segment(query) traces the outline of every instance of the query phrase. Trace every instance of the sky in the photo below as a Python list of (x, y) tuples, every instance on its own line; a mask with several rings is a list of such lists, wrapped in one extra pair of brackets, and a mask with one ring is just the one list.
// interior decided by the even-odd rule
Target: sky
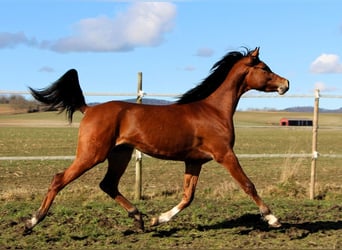
[[(252, 49), (260, 46), (260, 58), (276, 73), (288, 79), (290, 84), (289, 96), (303, 96), (298, 98), (291, 97), (269, 98), (277, 95), (274, 93), (266, 94), (266, 98), (244, 98), (240, 100), (239, 109), (244, 110), (252, 108), (274, 108), (279, 109), (296, 106), (313, 106), (314, 89), (319, 88), (322, 96), (320, 106), (324, 108), (336, 109), (342, 107), (342, 98), (327, 98), (333, 96), (342, 96), (342, 2), (337, 0), (234, 0), (151, 2), (137, 1), (84, 0), (0, 0), (0, 91), (26, 91), (28, 86), (42, 88), (55, 81), (69, 69), (74, 68), (78, 71), (81, 86), (84, 92), (117, 93), (135, 93), (137, 89), (137, 72), (143, 72), (143, 91), (150, 95), (154, 93), (169, 94), (181, 94), (199, 84), (210, 72), (211, 67), (229, 51), (244, 51), (243, 46)], [(110, 97), (86, 96), (87, 102), (101, 102), (124, 97)], [(249, 92), (244, 96), (260, 94), (262, 92)]]

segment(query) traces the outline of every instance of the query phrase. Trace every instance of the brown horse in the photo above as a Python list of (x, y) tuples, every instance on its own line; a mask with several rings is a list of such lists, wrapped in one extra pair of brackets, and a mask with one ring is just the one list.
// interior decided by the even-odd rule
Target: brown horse
[(209, 76), (200, 84), (183, 95), (176, 103), (164, 106), (142, 105), (117, 101), (113, 101), (93, 106), (87, 106), (80, 87), (76, 70), (70, 70), (52, 85), (46, 89), (38, 90), (30, 89), (34, 97), (39, 101), (53, 107), (66, 111), (71, 122), (74, 111), (78, 110), (85, 114), (80, 124), (77, 151), (75, 160), (64, 172), (56, 174), (40, 207), (33, 217), (25, 222), (25, 232), (30, 232), (35, 225), (44, 219), (56, 195), (68, 184), (99, 163), (108, 160), (108, 170), (99, 187), (122, 206), (134, 220), (135, 225), (143, 231), (144, 227), (142, 215), (136, 207), (119, 192), (118, 187), (119, 181), (126, 169), (134, 148), (138, 149), (144, 153), (160, 159), (185, 161), (184, 193), (180, 203), (168, 211), (152, 219), (152, 226), (167, 222), (185, 208), (191, 204), (202, 165), (212, 159), (226, 168), (241, 187), (255, 202), (264, 218), (270, 226), (277, 227), (281, 225), (268, 207), (259, 196), (253, 184), (243, 171), (233, 150), (235, 138), (233, 120), (233, 116), (239, 100), (242, 94), (251, 89), (267, 92), (277, 92), (282, 96), (289, 88), (289, 81), (272, 72), (270, 68), (259, 59), (259, 47), (252, 51), (243, 52), (230, 52), (214, 65)]

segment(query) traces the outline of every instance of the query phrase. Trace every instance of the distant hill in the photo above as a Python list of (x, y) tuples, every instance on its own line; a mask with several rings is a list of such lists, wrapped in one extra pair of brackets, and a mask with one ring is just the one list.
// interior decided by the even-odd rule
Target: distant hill
[[(143, 104), (156, 105), (165, 105), (172, 104), (173, 102), (161, 99), (147, 98), (143, 98), (142, 101)], [(130, 98), (132, 99), (127, 99), (121, 101), (132, 103), (136, 103), (137, 100), (134, 98)], [(94, 103), (89, 103), (87, 104), (91, 106), (99, 104), (101, 103), (96, 102), (92, 102)]]
[[(300, 107), (292, 107), (284, 109), (283, 111), (290, 112), (306, 112), (310, 113), (313, 112), (314, 108), (310, 106), (304, 106)], [(342, 113), (342, 107), (338, 109), (326, 109), (320, 108), (319, 111), (321, 113)]]
[[(173, 102), (161, 99), (147, 98), (143, 98), (142, 101), (143, 104), (158, 105), (165, 105), (172, 104)], [(127, 99), (123, 101), (134, 103), (136, 103), (136, 99), (132, 98), (133, 99)]]

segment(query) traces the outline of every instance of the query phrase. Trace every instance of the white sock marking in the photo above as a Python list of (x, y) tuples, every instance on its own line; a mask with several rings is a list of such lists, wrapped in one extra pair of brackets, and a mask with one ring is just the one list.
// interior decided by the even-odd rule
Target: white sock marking
[(32, 227), (36, 225), (38, 221), (36, 217), (37, 216), (33, 216), (30, 221), (32, 226)]
[(180, 211), (178, 207), (175, 207), (170, 210), (164, 213), (163, 213), (159, 216), (158, 221), (160, 223), (164, 223), (170, 221), (172, 217), (176, 215), (176, 214), (180, 212)]

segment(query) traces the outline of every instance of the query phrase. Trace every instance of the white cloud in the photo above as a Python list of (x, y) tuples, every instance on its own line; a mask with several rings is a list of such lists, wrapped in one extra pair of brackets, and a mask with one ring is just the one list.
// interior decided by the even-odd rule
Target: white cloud
[(204, 48), (199, 48), (196, 53), (195, 55), (201, 57), (211, 57), (213, 54), (214, 52), (215, 51), (210, 48), (202, 47)]
[(27, 37), (24, 33), (24, 32), (11, 33), (9, 32), (0, 32), (0, 48), (13, 48), (20, 44), (25, 44), (31, 46), (33, 46), (37, 44), (37, 43), (36, 39), (32, 38), (32, 39), (27, 38)]
[(183, 70), (188, 71), (192, 71), (196, 70), (196, 67), (189, 65), (183, 68), (185, 69)]
[(41, 72), (45, 72), (50, 73), (55, 71), (52, 67), (48, 66), (44, 66), (42, 67), (37, 71)]
[(340, 60), (338, 55), (332, 54), (323, 54), (318, 57), (311, 63), (310, 70), (313, 73), (319, 73), (317, 74), (324, 73), (342, 73), (342, 63)]
[(72, 27), (74, 33), (70, 36), (62, 38), (56, 41), (45, 41), (41, 44), (41, 48), (50, 49), (59, 52), (88, 51), (100, 52), (111, 51), (124, 51), (131, 50), (137, 47), (148, 46), (158, 46), (163, 40), (164, 33), (171, 31), (173, 27), (173, 23), (176, 13), (176, 8), (174, 4), (166, 2), (134, 2), (126, 12), (123, 12), (114, 17), (100, 16), (93, 18), (82, 19)]
[(315, 85), (315, 89), (319, 89), (322, 92), (334, 92), (338, 90), (336, 87), (332, 87), (327, 85), (326, 83), (322, 82), (316, 82)]
[(320, 89), (318, 90), (323, 91), (327, 88), (326, 87), (325, 83), (321, 82), (316, 82), (315, 85), (315, 89)]

